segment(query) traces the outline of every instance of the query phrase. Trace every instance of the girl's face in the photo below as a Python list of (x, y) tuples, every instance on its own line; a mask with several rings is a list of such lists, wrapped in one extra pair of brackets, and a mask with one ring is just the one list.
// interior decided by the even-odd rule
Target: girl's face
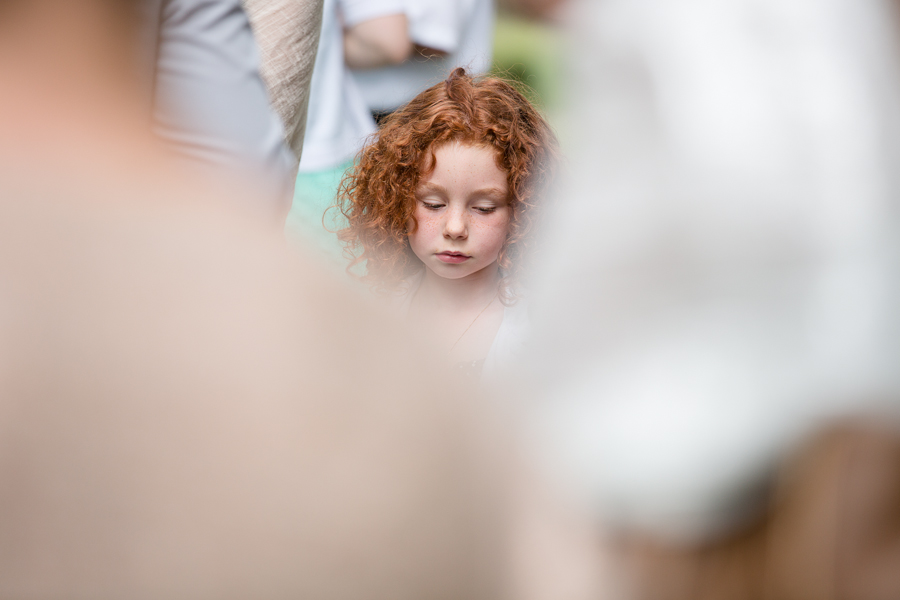
[(416, 192), (415, 217), (419, 227), (409, 235), (410, 246), (417, 257), (436, 275), (449, 279), (461, 279), (480, 272), (486, 268), (496, 269), (497, 260), (507, 238), (510, 218), (507, 173), (497, 166), (494, 150), (489, 147), (453, 142), (438, 146), (434, 151), (435, 163), (432, 173), (421, 181)]

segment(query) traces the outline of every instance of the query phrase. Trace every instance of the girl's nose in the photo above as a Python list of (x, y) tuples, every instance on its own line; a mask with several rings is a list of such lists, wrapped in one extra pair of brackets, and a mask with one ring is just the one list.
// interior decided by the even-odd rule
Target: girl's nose
[(444, 236), (451, 239), (465, 239), (467, 236), (467, 224), (464, 212), (456, 210), (451, 210), (447, 212), (444, 224)]

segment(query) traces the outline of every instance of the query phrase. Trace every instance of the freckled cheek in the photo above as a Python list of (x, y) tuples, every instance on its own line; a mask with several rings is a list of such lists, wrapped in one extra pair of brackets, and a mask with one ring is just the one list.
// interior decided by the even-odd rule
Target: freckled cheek
[(435, 248), (436, 240), (442, 237), (439, 220), (433, 214), (416, 214), (417, 229), (415, 233), (410, 235), (410, 243), (415, 253), (426, 250)]
[(439, 230), (440, 225), (438, 219), (431, 215), (426, 215), (422, 216), (417, 217), (419, 231), (425, 234), (433, 234)]
[(473, 228), (482, 245), (486, 248), (499, 250), (505, 242), (508, 234), (508, 220), (497, 222), (481, 222), (473, 224)]

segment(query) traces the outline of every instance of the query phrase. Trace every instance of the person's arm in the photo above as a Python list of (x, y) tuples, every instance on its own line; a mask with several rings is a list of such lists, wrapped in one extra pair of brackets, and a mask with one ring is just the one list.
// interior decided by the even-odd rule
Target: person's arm
[(351, 69), (370, 69), (402, 63), (411, 55), (414, 47), (409, 35), (407, 18), (405, 14), (397, 13), (363, 21), (345, 28), (344, 33), (344, 41), (345, 61)]

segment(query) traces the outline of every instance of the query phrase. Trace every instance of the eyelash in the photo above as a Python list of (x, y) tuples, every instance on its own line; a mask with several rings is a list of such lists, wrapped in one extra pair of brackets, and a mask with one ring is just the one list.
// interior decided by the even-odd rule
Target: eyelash
[[(434, 203), (422, 202), (423, 206), (428, 210), (433, 211), (439, 210), (445, 206), (444, 204), (438, 204)], [(485, 215), (490, 214), (496, 211), (496, 207), (474, 207), (474, 211), (475, 210), (480, 213)]]

